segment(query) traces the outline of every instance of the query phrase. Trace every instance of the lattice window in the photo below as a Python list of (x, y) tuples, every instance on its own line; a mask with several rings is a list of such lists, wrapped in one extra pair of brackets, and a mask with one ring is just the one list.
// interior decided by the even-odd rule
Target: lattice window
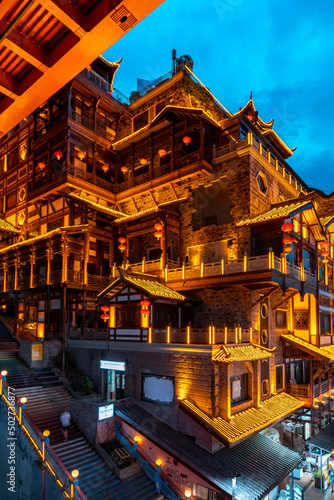
[(308, 311), (304, 311), (300, 312), (295, 312), (295, 328), (298, 329), (308, 329), (309, 323), (309, 315)]

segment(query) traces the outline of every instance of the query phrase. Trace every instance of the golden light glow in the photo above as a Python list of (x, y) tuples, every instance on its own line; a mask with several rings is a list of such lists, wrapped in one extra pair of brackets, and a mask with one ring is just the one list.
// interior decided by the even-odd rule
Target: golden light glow
[(49, 430), (45, 430), (43, 433), (44, 436), (47, 437), (50, 435), (50, 431)]
[(26, 397), (22, 397), (20, 401), (21, 401), (22, 404), (25, 404), (27, 402), (27, 398)]
[(74, 479), (78, 477), (79, 475), (79, 471), (77, 470), (73, 470), (71, 473), (71, 474)]
[(1, 371), (1, 375), (4, 376), (8, 375), (7, 374), (7, 372), (8, 371), (5, 370)]
[(233, 421), (225, 420), (221, 418), (213, 418), (209, 416), (188, 400), (184, 400), (180, 403), (202, 420), (207, 425), (217, 432), (229, 442), (232, 443), (261, 430), (267, 427), (291, 413), (304, 406), (304, 403), (298, 400), (292, 396), (283, 392), (262, 402), (262, 406), (258, 408), (253, 407), (248, 410), (233, 415)]
[(162, 462), (162, 460), (161, 459), (157, 459), (155, 462), (157, 466), (161, 466)]
[(134, 442), (139, 443), (141, 441), (141, 437), (137, 435), (135, 436), (134, 437)]
[(191, 494), (191, 491), (190, 490), (186, 490), (185, 492), (185, 496), (186, 498), (190, 498)]

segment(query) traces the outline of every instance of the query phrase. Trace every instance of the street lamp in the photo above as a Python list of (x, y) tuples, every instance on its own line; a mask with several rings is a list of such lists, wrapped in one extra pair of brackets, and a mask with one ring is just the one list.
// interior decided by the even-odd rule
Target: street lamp
[(26, 408), (26, 407), (25, 403), (27, 402), (27, 398), (23, 397), (22, 397), (20, 401), (21, 401), (21, 404), (19, 408), (19, 425), (21, 425), (22, 419), (22, 410), (25, 410)]
[(74, 499), (74, 485), (77, 485), (78, 483), (78, 479), (79, 471), (77, 470), (73, 470), (71, 473), (72, 479), (73, 477), (73, 482), (71, 484), (71, 499)]
[(186, 498), (190, 498), (191, 496), (191, 492), (189, 489), (185, 491), (185, 496)]

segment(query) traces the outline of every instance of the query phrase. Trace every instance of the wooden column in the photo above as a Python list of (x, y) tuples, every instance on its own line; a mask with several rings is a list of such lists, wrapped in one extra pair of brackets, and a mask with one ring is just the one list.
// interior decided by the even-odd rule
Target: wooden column
[(163, 219), (162, 237), (161, 239), (162, 259), (162, 269), (166, 269), (165, 268), (167, 261), (167, 221), (168, 219), (164, 214)]
[(6, 292), (7, 290), (7, 286), (6, 281), (7, 283), (7, 278), (8, 262), (7, 255), (5, 256), (4, 267), (4, 277), (3, 292)]
[(313, 437), (315, 435), (314, 426), (314, 388), (313, 369), (313, 356), (310, 356), (310, 389), (311, 409), (311, 433)]
[(253, 378), (253, 405), (258, 409), (261, 405), (261, 361), (257, 359), (254, 363)]
[(83, 266), (83, 284), (86, 285), (88, 284), (88, 277), (87, 266), (89, 255), (89, 234), (87, 230), (84, 234), (84, 247)]
[(154, 158), (153, 151), (154, 153), (153, 144), (153, 136), (151, 133), (150, 138), (149, 155), (149, 170), (150, 180), (152, 180), (153, 176), (153, 164)]
[(93, 162), (92, 179), (93, 184), (96, 184), (96, 150), (96, 143), (93, 143), (93, 153), (92, 158)]
[(33, 288), (33, 284), (34, 270), (34, 262), (35, 260), (34, 249), (32, 246), (31, 250), (30, 261), (30, 288)]
[[(16, 291), (18, 288), (18, 267), (19, 261), (18, 250), (16, 250), (16, 252), (15, 267), (14, 285), (14, 290)], [(15, 316), (16, 318), (16, 315)]]
[(135, 151), (135, 147), (134, 142), (132, 145), (131, 160), (130, 178), (130, 186), (133, 187), (134, 185), (134, 169), (135, 163), (134, 159)]
[(67, 233), (63, 233), (62, 242), (63, 250), (62, 269), (62, 282), (63, 284), (67, 282), (68, 268), (68, 252), (67, 237)]
[(203, 124), (201, 122), (200, 129), (200, 160), (202, 161), (204, 158), (205, 139), (205, 129)]
[(175, 168), (175, 133), (174, 122), (171, 127), (171, 161), (170, 159), (171, 165), (171, 170), (172, 172)]
[(51, 260), (52, 262), (51, 255), (51, 238), (49, 238), (48, 241), (48, 246), (46, 251), (47, 253), (47, 285), (50, 285), (51, 283)]
[(48, 285), (47, 288), (46, 304), (45, 313), (45, 321), (44, 319), (45, 327), (45, 338), (47, 339), (49, 338), (50, 320), (50, 312), (51, 292), (51, 287), (52, 286)]

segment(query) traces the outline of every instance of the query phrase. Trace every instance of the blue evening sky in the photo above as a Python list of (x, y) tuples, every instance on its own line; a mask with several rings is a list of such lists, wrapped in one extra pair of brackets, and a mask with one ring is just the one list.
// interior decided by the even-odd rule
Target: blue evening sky
[(179, 0), (166, 0), (163, 4), (128, 33), (103, 55), (109, 60), (123, 59), (114, 81), (116, 88), (128, 96), (136, 87), (136, 78), (152, 80), (168, 72), (172, 66), (171, 51), (175, 47), (178, 56), (189, 53), (194, 61), (194, 73), (210, 90), (230, 112), (234, 113), (247, 102), (252, 91), (255, 105), (263, 120), (275, 119), (274, 128), (290, 148), (298, 147), (288, 163), (310, 187), (316, 187), (328, 194), (334, 190), (333, 167), (334, 163), (333, 144), (334, 128), (330, 113), (333, 99), (334, 66), (333, 62), (334, 46), (334, 0), (311, 1), (307, 0), (204, 0), (183, 1)]

